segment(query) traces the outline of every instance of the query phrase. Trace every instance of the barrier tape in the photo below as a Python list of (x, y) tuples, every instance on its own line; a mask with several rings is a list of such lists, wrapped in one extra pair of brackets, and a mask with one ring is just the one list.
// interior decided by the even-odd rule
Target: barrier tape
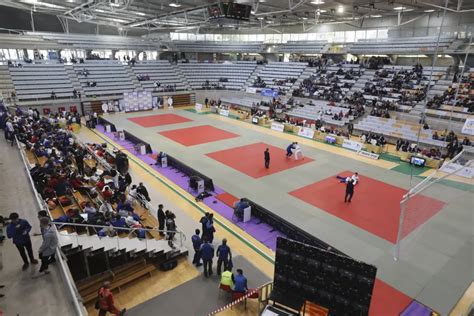
[(258, 288), (248, 292), (247, 294), (236, 300), (208, 314), (208, 316), (211, 316), (221, 312), (236, 305), (240, 303), (251, 296), (256, 293), (258, 293), (259, 289)]

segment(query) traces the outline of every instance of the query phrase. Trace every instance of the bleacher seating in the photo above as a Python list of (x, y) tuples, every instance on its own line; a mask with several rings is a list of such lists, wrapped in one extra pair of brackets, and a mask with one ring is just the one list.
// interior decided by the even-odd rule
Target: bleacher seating
[[(408, 38), (391, 38), (384, 40), (379, 39), (375, 40), (360, 40), (353, 44), (349, 48), (349, 52), (353, 54), (383, 54), (406, 53), (415, 53), (417, 54), (434, 53), (436, 47), (437, 37), (412, 37)], [(453, 43), (454, 39), (452, 38), (440, 38), (439, 45), (439, 53), (441, 53)]]
[[(347, 108), (335, 106), (329, 106), (323, 101), (313, 101), (312, 104), (314, 105), (306, 105), (303, 107), (296, 107), (286, 114), (289, 115), (287, 116), (300, 118), (312, 121), (321, 120), (329, 124), (340, 126), (342, 126), (350, 121), (351, 117), (346, 117), (346, 113), (350, 110)], [(344, 116), (341, 120), (337, 120), (333, 119), (334, 114), (340, 114), (341, 110)], [(332, 114), (326, 114), (329, 109)]]
[[(94, 96), (117, 95), (122, 95), (124, 92), (134, 90), (135, 88), (130, 75), (127, 71), (124, 65), (116, 61), (87, 61), (83, 64), (74, 64), (73, 67), (78, 77), (86, 96), (90, 97)], [(95, 87), (86, 86), (88, 81), (98, 83)], [(79, 73), (85, 69), (90, 73), (87, 77)]]
[[(354, 124), (354, 129), (366, 132), (372, 132), (396, 139), (400, 138), (409, 140), (410, 141), (416, 141), (418, 136), (419, 124), (406, 121), (403, 121), (392, 118), (388, 119), (374, 116), (367, 116), (356, 124)], [(446, 146), (446, 142), (439, 140), (435, 140), (432, 138), (433, 132), (431, 129), (425, 129), (420, 134), (420, 143), (433, 146), (444, 147)]]
[(327, 41), (288, 41), (288, 42), (280, 45), (278, 50), (283, 53), (310, 53), (312, 54), (323, 53), (326, 45), (327, 45)]
[(249, 52), (258, 53), (263, 50), (263, 42), (222, 42), (200, 41), (177, 41), (172, 43), (177, 47), (178, 51), (183, 52), (197, 52), (220, 53), (236, 53), (240, 52), (245, 53), (251, 53)]
[(63, 64), (55, 63), (43, 64), (24, 64), (23, 67), (10, 67), (9, 69), (16, 93), (19, 101), (26, 100), (32, 100), (51, 99), (51, 94), (54, 90), (57, 99), (67, 99), (72, 98), (74, 90), (72, 84)]
[[(132, 68), (133, 72), (137, 75), (148, 75), (150, 79), (145, 81), (139, 81), (142, 87), (148, 90), (154, 90), (158, 91), (162, 90), (165, 86), (176, 86), (177, 91), (187, 89), (186, 80), (184, 76), (179, 70), (178, 68), (172, 65), (166, 60), (157, 60), (155, 61), (145, 61), (137, 63)], [(160, 88), (156, 89), (154, 88), (154, 82), (161, 84)]]
[[(296, 81), (306, 68), (308, 64), (303, 62), (270, 62), (264, 66), (256, 75), (262, 79), (265, 83), (267, 88), (272, 88), (279, 89), (285, 93), (289, 91), (292, 86), (293, 86), (294, 82), (289, 81), (286, 79), (296, 79), (293, 81)], [(278, 84), (278, 81), (282, 81), (282, 84)]]
[[(228, 62), (220, 63), (203, 63), (191, 62), (187, 63), (183, 63), (177, 64), (187, 79), (192, 89), (202, 89), (208, 81), (210, 89), (212, 85), (220, 85), (222, 88), (234, 90), (240, 90), (255, 68), (257, 63), (253, 62), (238, 62), (232, 63)], [(225, 82), (219, 82), (223, 78), (228, 80)]]

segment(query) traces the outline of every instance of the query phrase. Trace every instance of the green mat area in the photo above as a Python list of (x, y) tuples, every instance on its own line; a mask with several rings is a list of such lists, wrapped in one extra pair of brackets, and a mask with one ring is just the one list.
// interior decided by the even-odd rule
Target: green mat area
[(392, 168), (391, 170), (395, 171), (408, 175), (412, 174), (413, 171), (413, 175), (419, 175), (430, 169), (431, 168), (423, 167), (415, 167), (409, 164), (410, 163), (402, 162), (400, 160), (400, 164), (396, 167)]

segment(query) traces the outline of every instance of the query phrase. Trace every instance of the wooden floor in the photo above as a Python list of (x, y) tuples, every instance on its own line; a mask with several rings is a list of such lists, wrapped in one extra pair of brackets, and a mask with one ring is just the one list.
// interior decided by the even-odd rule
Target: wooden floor
[[(123, 287), (119, 293), (115, 293), (114, 296), (116, 307), (120, 309), (125, 308), (129, 309), (155, 297), (198, 276), (198, 272), (196, 268), (184, 258), (180, 258), (178, 265), (174, 270), (168, 271), (163, 271), (157, 270), (153, 272), (151, 277), (143, 277), (145, 278), (133, 282)], [(98, 313), (94, 308), (94, 302), (86, 306), (90, 316)]]
[(462, 297), (453, 309), (450, 314), (450, 316), (456, 316), (465, 315), (467, 316), (470, 310), (471, 306), (473, 306), (474, 304), (474, 283), (473, 281)]

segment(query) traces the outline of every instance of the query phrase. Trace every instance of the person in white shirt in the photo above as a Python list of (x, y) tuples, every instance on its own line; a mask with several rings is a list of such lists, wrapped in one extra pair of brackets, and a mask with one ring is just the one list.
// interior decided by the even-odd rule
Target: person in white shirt
[(355, 172), (352, 176), (348, 177), (336, 176), (336, 178), (340, 180), (340, 183), (347, 183), (349, 179), (352, 179), (353, 181), (354, 187), (359, 181), (359, 177), (357, 172)]
[(171, 96), (167, 99), (168, 106), (169, 108), (173, 108), (173, 100)]

